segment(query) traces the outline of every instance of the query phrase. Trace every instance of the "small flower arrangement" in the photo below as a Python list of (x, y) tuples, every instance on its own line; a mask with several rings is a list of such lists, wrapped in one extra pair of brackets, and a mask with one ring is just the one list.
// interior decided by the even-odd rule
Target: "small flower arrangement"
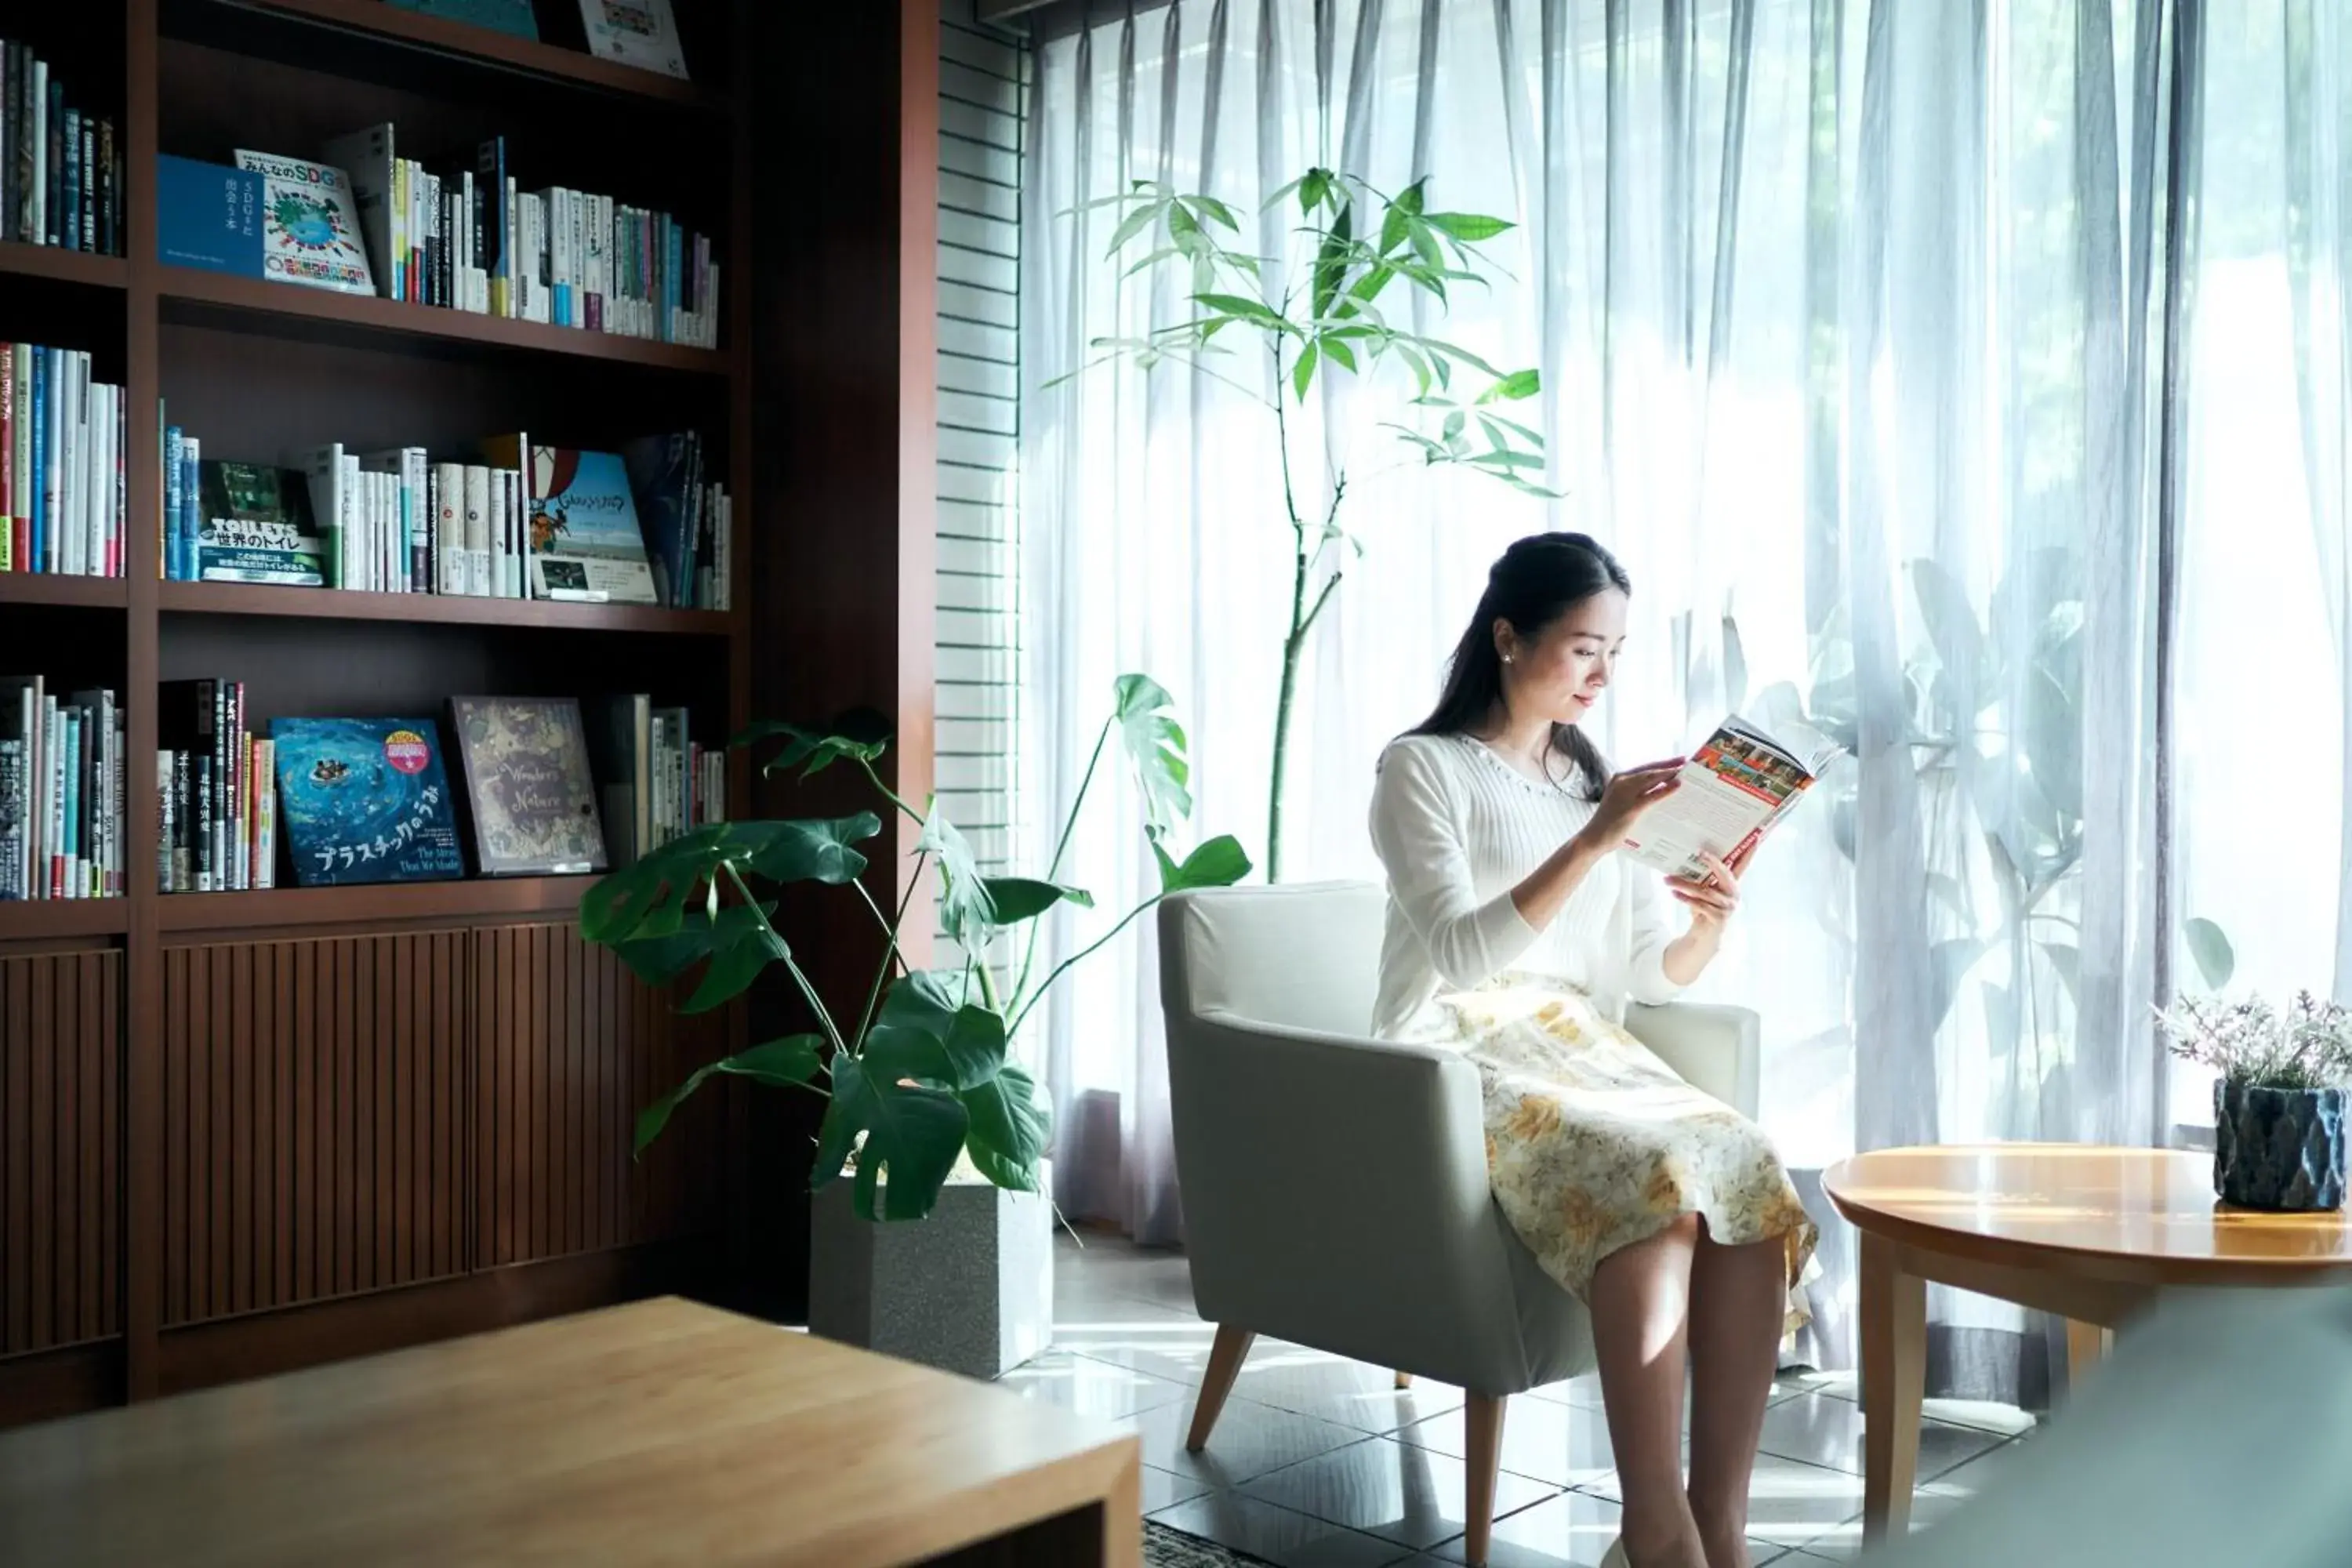
[(2235, 1002), (2183, 998), (2158, 1017), (2176, 1056), (2219, 1072), (2226, 1083), (2251, 1088), (2313, 1089), (2352, 1084), (2352, 1009), (2301, 991), (2282, 1013), (2260, 996)]

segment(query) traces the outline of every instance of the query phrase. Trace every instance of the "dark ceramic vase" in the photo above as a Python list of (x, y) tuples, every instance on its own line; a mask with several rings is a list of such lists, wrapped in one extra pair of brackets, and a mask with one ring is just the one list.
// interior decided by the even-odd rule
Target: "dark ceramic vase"
[(2344, 1089), (2282, 1089), (2246, 1085), (2224, 1079), (2215, 1087), (2216, 1136), (2213, 1185), (2222, 1202), (2235, 1206), (2284, 1211), (2323, 1211), (2341, 1208), (2345, 1201), (2347, 1161)]

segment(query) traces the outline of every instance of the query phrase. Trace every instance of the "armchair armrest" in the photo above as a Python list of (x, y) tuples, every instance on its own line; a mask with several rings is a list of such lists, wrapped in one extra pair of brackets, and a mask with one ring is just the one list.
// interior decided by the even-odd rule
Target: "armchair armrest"
[(1758, 1015), (1748, 1009), (1721, 1005), (1675, 1004), (1660, 1006), (1634, 1005), (1628, 1008), (1625, 1028), (1686, 1081), (1752, 1119), (1758, 1113), (1760, 1068), (1759, 1025)]

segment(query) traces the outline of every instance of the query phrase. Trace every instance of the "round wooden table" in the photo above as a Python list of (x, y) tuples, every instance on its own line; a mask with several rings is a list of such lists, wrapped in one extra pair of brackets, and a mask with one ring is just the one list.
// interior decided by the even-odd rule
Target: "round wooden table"
[(1837, 1210), (1861, 1232), (1860, 1286), (1861, 1378), (1865, 1423), (1865, 1541), (1906, 1530), (1918, 1453), (1926, 1345), (1926, 1284), (1933, 1281), (2019, 1303), (2066, 1318), (2073, 1373), (2096, 1361), (2110, 1332), (2166, 1288), (2341, 1284), (2352, 1272), (2352, 1241), (2341, 1213), (2281, 1214), (2226, 1208), (2214, 1196), (2210, 1154), (2087, 1145), (2010, 1143), (1895, 1149), (1859, 1154), (1829, 1169), (1823, 1184)]

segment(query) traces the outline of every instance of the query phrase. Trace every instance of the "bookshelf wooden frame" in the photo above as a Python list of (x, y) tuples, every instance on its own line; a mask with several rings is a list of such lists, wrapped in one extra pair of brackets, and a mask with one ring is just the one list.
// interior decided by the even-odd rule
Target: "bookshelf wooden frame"
[[(125, 444), (129, 575), (114, 580), (0, 573), (0, 609), (32, 605), (119, 654), (128, 719), (128, 896), (117, 900), (0, 904), (0, 962), (120, 955), (120, 1087), (107, 1131), (121, 1173), (120, 1250), (105, 1305), (110, 1331), (14, 1354), (0, 1337), (0, 1425), (451, 1332), (709, 1277), (716, 1239), (661, 1234), (386, 1290), (326, 1294), (268, 1314), (167, 1321), (166, 1192), (184, 1173), (165, 1167), (180, 1129), (167, 1126), (166, 1075), (179, 1073), (166, 972), (193, 945), (234, 946), (233, 967), (267, 944), (319, 937), (381, 943), (454, 932), (487, 946), (466, 984), (480, 988), (561, 984), (523, 970), (495, 972), (496, 944), (563, 925), (592, 878), (554, 877), (167, 896), (153, 887), (159, 833), (155, 812), (156, 695), (174, 627), (338, 622), (447, 628), (463, 637), (623, 632), (724, 671), (728, 733), (751, 718), (753, 683), (753, 337), (748, 327), (753, 229), (751, 108), (729, 89), (682, 81), (368, 0), (96, 0), (122, 7), (121, 159), (128, 173), (121, 258), (0, 243), (0, 284), (103, 290), (117, 298), (133, 437)], [(171, 329), (191, 325), (236, 334), (445, 354), (451, 344), (514, 364), (514, 375), (575, 377), (649, 372), (677, 374), (702, 398), (722, 391), (737, 574), (732, 612), (257, 587), (160, 581), (158, 408)], [(235, 48), (239, 27), (314, 28), (322, 43), (378, 47), (454, 67), (457, 79), (525, 78), (544, 94), (577, 91), (583, 114), (640, 109), (721, 133), (733, 166), (728, 187), (723, 346), (706, 350), (302, 289), (162, 265), (152, 177), (164, 102), (163, 63), (179, 25), (201, 26), (205, 47)], [(608, 975), (577, 999), (551, 995), (546, 1004), (588, 1035), (564, 1047), (581, 1059), (628, 1032)], [(740, 84), (759, 0), (702, 0), (698, 18), (723, 37)], [(730, 799), (748, 806), (753, 781), (740, 756), (730, 760)], [(527, 1152), (562, 1138), (536, 1121), (516, 1132)], [(22, 1131), (26, 1110), (0, 1107), (0, 1149)], [(531, 1194), (543, 1211), (581, 1198)], [(558, 958), (584, 975), (596, 954)], [(729, 1039), (742, 1037), (743, 1008), (725, 1023)], [(0, 1273), (0, 1291), (26, 1284)]]

